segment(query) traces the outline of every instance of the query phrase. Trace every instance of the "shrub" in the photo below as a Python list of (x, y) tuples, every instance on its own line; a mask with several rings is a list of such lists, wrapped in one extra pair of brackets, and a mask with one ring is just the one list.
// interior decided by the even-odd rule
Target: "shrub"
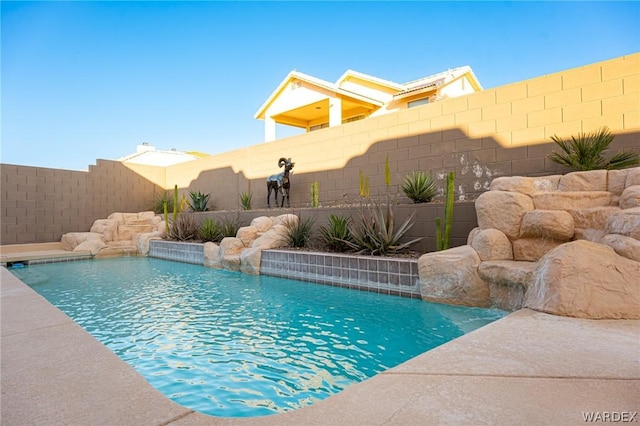
[(436, 195), (438, 190), (433, 176), (421, 171), (415, 171), (406, 176), (403, 184), (402, 189), (406, 196), (411, 199), (415, 203), (425, 203), (431, 201)]
[(190, 191), (191, 202), (189, 202), (189, 206), (192, 211), (199, 212), (203, 212), (208, 210), (208, 202), (211, 194), (204, 194), (198, 191)]
[(552, 161), (570, 168), (575, 171), (583, 171), (605, 169), (622, 169), (633, 166), (640, 163), (640, 157), (638, 153), (633, 151), (620, 151), (607, 160), (604, 156), (604, 153), (613, 141), (614, 136), (607, 127), (603, 127), (599, 130), (589, 134), (580, 133), (577, 138), (572, 135), (571, 140), (565, 140), (555, 135), (550, 138), (561, 148), (560, 152), (555, 151), (547, 156)]
[(149, 209), (150, 210), (157, 214), (162, 214), (164, 211), (164, 203), (167, 202), (167, 209), (171, 212), (173, 209), (173, 198), (169, 196), (167, 192), (155, 193), (154, 199)]
[(240, 228), (240, 223), (238, 218), (223, 218), (220, 222), (220, 233), (221, 237), (220, 240), (225, 237), (236, 237), (237, 233)]
[(333, 250), (341, 252), (347, 251), (351, 248), (347, 243), (347, 241), (353, 242), (349, 229), (351, 225), (351, 218), (346, 216), (330, 214), (328, 221), (328, 226), (320, 226), (321, 241), (328, 247)]
[(203, 222), (199, 228), (199, 237), (202, 241), (207, 242), (217, 242), (221, 241), (222, 237), (221, 228), (219, 222), (211, 218), (205, 218)]
[(251, 210), (252, 206), (252, 194), (249, 192), (242, 192), (240, 195), (240, 203), (242, 210), (247, 211)]
[(287, 229), (287, 244), (291, 247), (297, 247), (295, 248), (305, 247), (309, 244), (313, 235), (313, 228), (314, 222), (313, 218), (300, 216), (298, 221), (288, 221), (284, 223)]
[(176, 216), (176, 219), (171, 221), (169, 228), (168, 238), (177, 241), (183, 241), (196, 240), (199, 235), (199, 228), (195, 220), (195, 216), (188, 212), (184, 212)]
[(412, 244), (423, 238), (418, 238), (405, 243), (399, 242), (409, 229), (413, 226), (415, 213), (411, 214), (399, 228), (395, 229), (394, 213), (395, 215), (395, 204), (392, 205), (387, 196), (386, 203), (373, 202), (360, 209), (360, 219), (349, 229), (354, 242), (345, 242), (351, 247), (361, 253), (367, 253), (373, 255), (382, 255), (395, 254), (406, 249)]

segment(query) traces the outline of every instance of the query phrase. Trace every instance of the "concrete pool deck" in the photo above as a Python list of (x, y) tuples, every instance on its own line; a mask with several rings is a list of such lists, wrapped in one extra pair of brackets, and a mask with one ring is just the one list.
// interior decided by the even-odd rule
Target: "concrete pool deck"
[(210, 417), (177, 405), (154, 389), (136, 372), (64, 314), (15, 277), (5, 268), (0, 269), (0, 318), (1, 322), (0, 371), (1, 400), (0, 425), (362, 425), (475, 424), (507, 425), (520, 424), (583, 424), (590, 413), (640, 421), (640, 395), (640, 321), (620, 320), (584, 320), (554, 316), (524, 309), (439, 347), (311, 406), (283, 414), (264, 417), (240, 419)]

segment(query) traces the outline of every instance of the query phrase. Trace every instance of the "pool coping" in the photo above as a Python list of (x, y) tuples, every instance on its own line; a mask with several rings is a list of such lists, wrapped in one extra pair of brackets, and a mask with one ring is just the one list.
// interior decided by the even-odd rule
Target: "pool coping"
[(1, 366), (1, 424), (166, 425), (250, 425), (437, 424), (584, 424), (584, 413), (634, 413), (640, 410), (640, 320), (588, 320), (560, 317), (523, 309), (434, 349), (313, 405), (287, 413), (247, 419), (212, 417), (181, 407), (158, 392), (127, 364), (3, 267), (0, 272)]

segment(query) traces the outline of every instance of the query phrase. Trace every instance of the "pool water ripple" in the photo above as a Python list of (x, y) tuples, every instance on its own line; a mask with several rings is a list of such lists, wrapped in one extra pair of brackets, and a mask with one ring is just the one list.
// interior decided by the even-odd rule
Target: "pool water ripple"
[(503, 316), (503, 311), (439, 305), (420, 301), (264, 276), (253, 276), (155, 259), (121, 258), (61, 264), (34, 265), (12, 272), (59, 308), (144, 376), (150, 384), (183, 406), (214, 416), (242, 417), (265, 415), (296, 409), (332, 395), (343, 389)]

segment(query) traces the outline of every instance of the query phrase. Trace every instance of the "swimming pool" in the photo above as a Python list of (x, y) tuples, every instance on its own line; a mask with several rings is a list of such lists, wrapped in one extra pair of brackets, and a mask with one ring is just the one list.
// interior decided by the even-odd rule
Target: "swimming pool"
[(344, 388), (503, 316), (503, 311), (440, 305), (409, 299), (263, 276), (254, 276), (150, 258), (119, 258), (100, 260), (31, 266), (11, 271), (64, 312), (143, 375), (150, 384), (181, 405), (203, 413), (218, 416), (241, 417), (266, 415), (298, 408), (335, 394)]

